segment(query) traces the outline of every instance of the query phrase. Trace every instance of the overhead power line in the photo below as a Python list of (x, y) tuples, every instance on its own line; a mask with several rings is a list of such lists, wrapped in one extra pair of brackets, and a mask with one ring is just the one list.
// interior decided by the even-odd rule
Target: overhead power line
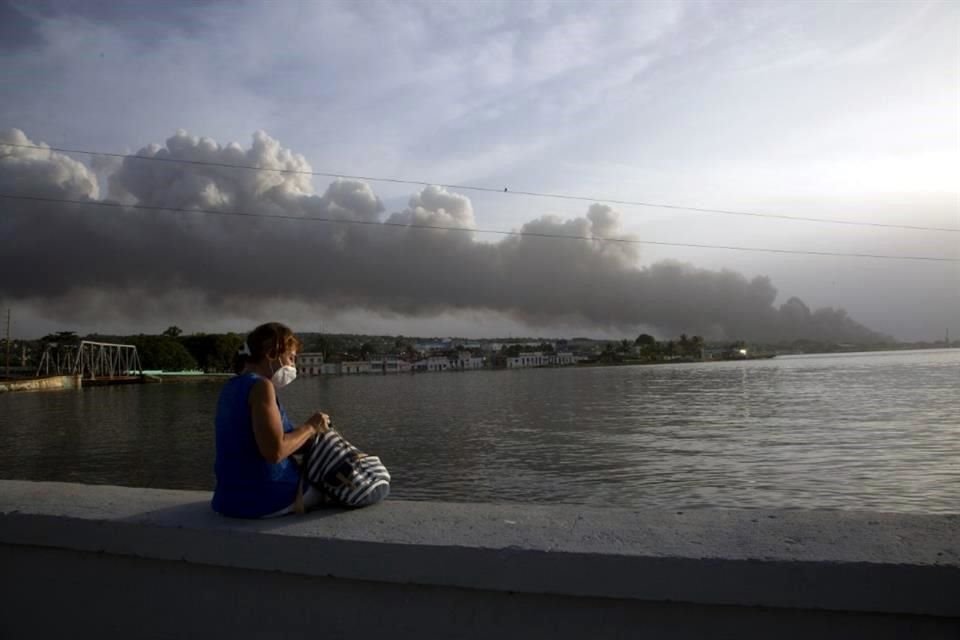
[(487, 229), (377, 221), (311, 217), (278, 214), (272, 215), (247, 212), (204, 209), (192, 209), (146, 205), (126, 205), (121, 203), (54, 198), (0, 193), (0, 198), (12, 200), (78, 205), (92, 207), (154, 211), (176, 213), (271, 219), (321, 223), (460, 232), (520, 237), (533, 237), (553, 239), (590, 241), (632, 244), (783, 254), (861, 258), (888, 260), (960, 263), (960, 258), (837, 252), (783, 249), (645, 240), (630, 238), (585, 236), (522, 231)]
[(554, 193), (503, 189), (470, 185), (444, 184), (436, 182), (340, 173), (263, 167), (219, 162), (137, 155), (12, 143), (0, 143), (3, 146), (86, 155), (203, 166), (333, 178), (340, 178), (418, 186), (434, 185), (449, 189), (493, 193), (504, 195), (537, 197), (575, 201), (655, 208), (713, 214), (751, 217), (790, 221), (911, 230), (960, 233), (960, 228), (885, 223), (756, 212), (715, 208), (697, 207), (673, 204)]

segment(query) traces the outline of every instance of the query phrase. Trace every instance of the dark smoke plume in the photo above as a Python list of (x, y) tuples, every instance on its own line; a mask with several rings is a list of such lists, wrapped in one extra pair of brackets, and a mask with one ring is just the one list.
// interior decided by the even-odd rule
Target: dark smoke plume
[[(366, 225), (319, 223), (296, 219), (275, 220), (3, 200), (0, 221), (0, 295), (6, 298), (40, 300), (51, 309), (109, 303), (113, 312), (135, 317), (157, 297), (179, 296), (216, 313), (264, 297), (421, 316), (466, 309), (492, 310), (538, 327), (566, 321), (629, 332), (643, 324), (671, 336), (681, 331), (713, 337), (742, 337), (759, 342), (802, 338), (866, 343), (884, 339), (836, 309), (811, 310), (796, 297), (774, 307), (777, 292), (767, 277), (748, 278), (728, 270), (712, 271), (670, 261), (639, 268), (636, 244), (513, 236), (491, 244), (476, 235), (443, 227), (476, 228), (470, 199), (434, 186), (413, 194), (406, 209), (388, 214), (368, 183), (336, 179), (318, 196), (309, 175), (125, 159), (108, 176), (107, 202), (370, 222)], [(0, 193), (99, 201), (98, 178), (88, 166), (55, 152), (0, 146)], [(180, 132), (161, 145), (144, 147), (135, 155), (309, 171), (308, 161), (258, 131), (249, 150)], [(520, 231), (598, 238), (621, 236), (618, 213), (606, 205), (592, 204), (583, 217), (565, 220), (547, 215), (525, 222)], [(0, 132), (0, 142), (32, 144), (21, 131)], [(442, 227), (430, 230), (380, 225), (384, 222)]]

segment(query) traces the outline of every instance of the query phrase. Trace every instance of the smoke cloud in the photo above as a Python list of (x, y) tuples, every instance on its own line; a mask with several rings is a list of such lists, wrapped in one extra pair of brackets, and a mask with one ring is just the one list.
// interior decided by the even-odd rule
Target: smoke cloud
[[(467, 230), (477, 226), (469, 198), (431, 185), (412, 195), (405, 209), (389, 213), (368, 183), (337, 178), (319, 195), (310, 175), (128, 159), (94, 165), (106, 178), (106, 202), (124, 204), (122, 208), (2, 200), (0, 272), (0, 297), (43, 302), (52, 314), (79, 308), (88, 313), (109, 304), (109, 313), (136, 317), (155, 300), (178, 297), (211, 313), (252, 306), (263, 300), (288, 300), (324, 308), (363, 309), (419, 317), (468, 310), (500, 312), (533, 326), (578, 323), (632, 333), (640, 326), (654, 327), (665, 336), (685, 331), (715, 338), (742, 338), (759, 341), (806, 339), (869, 342), (884, 338), (851, 319), (843, 310), (809, 308), (796, 297), (776, 307), (777, 291), (767, 277), (748, 278), (730, 270), (712, 271), (673, 261), (640, 266), (637, 244), (511, 235), (497, 242)], [(95, 171), (61, 153), (0, 146), (0, 189), (2, 193), (100, 202), (100, 187)], [(144, 146), (135, 155), (310, 172), (308, 161), (259, 131), (248, 149), (178, 132), (161, 145)], [(519, 231), (591, 238), (623, 237), (618, 212), (597, 202), (580, 217), (568, 219), (545, 215), (524, 223)], [(138, 210), (128, 205), (140, 205), (253, 213), (282, 219)], [(22, 131), (0, 132), (0, 143), (33, 144)]]

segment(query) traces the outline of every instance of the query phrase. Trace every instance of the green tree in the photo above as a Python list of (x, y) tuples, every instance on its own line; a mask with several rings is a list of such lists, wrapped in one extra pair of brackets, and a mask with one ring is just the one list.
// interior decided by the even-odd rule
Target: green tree
[(189, 352), (201, 369), (208, 372), (232, 372), (238, 350), (242, 347), (244, 337), (234, 333), (228, 334), (198, 334), (181, 337), (179, 341)]
[(704, 347), (705, 343), (703, 337), (695, 335), (691, 339), (691, 350), (693, 355), (698, 358), (702, 357)]
[(639, 335), (636, 339), (634, 344), (638, 346), (645, 347), (649, 347), (655, 345), (656, 341), (654, 337), (648, 334), (643, 333)]
[(324, 355), (325, 358), (331, 351), (331, 342), (325, 335), (313, 335), (308, 339), (305, 338), (303, 352), (318, 352)]
[(330, 345), (327, 339), (323, 336), (319, 336), (314, 343), (313, 350), (321, 353), (324, 358), (326, 358), (330, 350)]
[(555, 354), (555, 349), (553, 345), (549, 343), (545, 342), (540, 344), (537, 348), (537, 350), (549, 355)]
[(74, 345), (79, 344), (80, 340), (75, 331), (62, 331), (52, 334), (48, 334), (41, 339), (41, 343), (56, 343), (62, 345)]
[(506, 345), (501, 348), (501, 353), (506, 357), (518, 357), (521, 352), (521, 345), (514, 344), (510, 345)]
[(374, 353), (375, 349), (373, 345), (369, 342), (364, 342), (359, 349), (360, 358), (364, 360), (369, 358)]
[(175, 326), (170, 326), (164, 331), (162, 335), (169, 337), (176, 338), (180, 336), (183, 332), (179, 327)]
[(598, 358), (599, 361), (609, 363), (619, 362), (621, 359), (618, 352), (621, 347), (621, 343), (617, 342), (608, 342), (605, 343), (602, 351)]
[(634, 344), (640, 347), (640, 352), (643, 357), (648, 360), (658, 360), (659, 346), (655, 338), (648, 334), (640, 334), (635, 341)]
[(196, 360), (184, 346), (177, 340), (169, 336), (159, 336), (139, 335), (128, 341), (137, 347), (141, 362), (145, 369), (158, 369), (168, 371), (195, 370), (199, 367)]

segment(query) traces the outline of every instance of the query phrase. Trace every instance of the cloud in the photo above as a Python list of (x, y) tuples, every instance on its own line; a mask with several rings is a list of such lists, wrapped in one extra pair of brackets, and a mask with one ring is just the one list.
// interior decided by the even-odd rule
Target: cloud
[(410, 199), (408, 208), (401, 212), (392, 214), (387, 221), (392, 224), (398, 224), (460, 228), (476, 228), (472, 205), (468, 198), (436, 186), (428, 186)]
[[(52, 314), (118, 314), (134, 319), (160, 312), (156, 300), (181, 299), (185, 306), (213, 315), (254, 310), (272, 300), (294, 301), (318, 309), (362, 309), (421, 318), (463, 310), (501, 313), (533, 326), (576, 324), (632, 332), (639, 326), (657, 327), (665, 336), (682, 332), (763, 340), (803, 338), (869, 341), (880, 337), (832, 308), (811, 311), (795, 297), (776, 309), (777, 291), (767, 277), (748, 278), (730, 270), (711, 271), (675, 261), (640, 267), (637, 244), (602, 241), (623, 236), (618, 212), (599, 202), (574, 219), (542, 214), (519, 227), (524, 234), (493, 242), (462, 229), (476, 229), (473, 207), (468, 197), (431, 185), (412, 195), (406, 208), (389, 214), (368, 184), (356, 180), (334, 179), (322, 194), (314, 193), (309, 162), (263, 132), (257, 132), (249, 149), (178, 131), (163, 144), (143, 147), (136, 154), (175, 162), (127, 158), (109, 175), (108, 202), (184, 210), (180, 212), (6, 201), (0, 236), (17, 239), (0, 257), (0, 290), (4, 297), (44, 304)], [(56, 152), (0, 147), (0, 186), (3, 192), (97, 201), (97, 178), (86, 166)], [(0, 135), (2, 141), (30, 144), (24, 133), (13, 129)], [(198, 210), (259, 214), (263, 218), (191, 213)], [(247, 165), (286, 171), (255, 171), (221, 165)]]
[[(99, 192), (98, 184), (94, 174), (83, 164), (61, 154), (45, 150), (10, 147), (0, 147), (0, 189), (7, 193), (73, 199), (97, 199)], [(32, 142), (21, 130), (13, 129), (6, 131), (0, 131), (0, 143), (23, 145), (48, 146)]]

